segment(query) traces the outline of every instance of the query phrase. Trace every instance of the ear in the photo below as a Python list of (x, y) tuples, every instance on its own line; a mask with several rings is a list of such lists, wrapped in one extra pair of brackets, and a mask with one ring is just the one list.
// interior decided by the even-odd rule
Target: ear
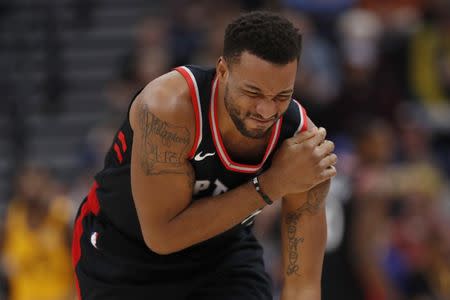
[(229, 69), (227, 64), (223, 57), (221, 55), (218, 60), (216, 66), (216, 73), (219, 79), (223, 81), (228, 75)]

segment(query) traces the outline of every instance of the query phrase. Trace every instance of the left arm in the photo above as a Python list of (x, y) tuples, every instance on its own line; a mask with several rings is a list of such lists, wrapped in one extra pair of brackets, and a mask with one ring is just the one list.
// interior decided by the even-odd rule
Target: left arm
[[(287, 194), (282, 200), (281, 230), (282, 244), (284, 283), (281, 296), (281, 300), (321, 300), (321, 278), (323, 261), (327, 237), (327, 230), (325, 208), (325, 200), (330, 188), (330, 179), (315, 186), (306, 192), (295, 194)], [(331, 154), (334, 149), (334, 144), (329, 141), (325, 141), (315, 149), (320, 155), (325, 156)], [(308, 123), (307, 128), (311, 130), (318, 127), (308, 118)], [(334, 169), (335, 159), (329, 167)]]
[(326, 242), (327, 229), (326, 224), (324, 201), (328, 193), (330, 185), (330, 179), (306, 192), (294, 195), (289, 195), (283, 198), (282, 203), (282, 241), (283, 261), (284, 283), (281, 300), (317, 300), (321, 298), (321, 274)]

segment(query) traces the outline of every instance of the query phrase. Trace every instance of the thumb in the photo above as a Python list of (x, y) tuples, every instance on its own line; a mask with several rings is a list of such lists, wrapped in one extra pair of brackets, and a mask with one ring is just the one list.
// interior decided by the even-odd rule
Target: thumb
[(296, 134), (292, 137), (290, 138), (290, 142), (293, 144), (298, 144), (303, 142), (313, 137), (317, 134), (317, 128), (313, 128), (312, 130), (309, 130), (301, 132)]

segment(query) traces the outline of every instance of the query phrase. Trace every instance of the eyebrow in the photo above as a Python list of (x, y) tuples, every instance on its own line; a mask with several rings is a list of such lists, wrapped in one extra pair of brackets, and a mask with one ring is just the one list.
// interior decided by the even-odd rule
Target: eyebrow
[[(257, 92), (262, 93), (262, 90), (259, 88), (251, 84), (246, 83), (245, 85), (244, 83), (244, 88), (250, 90)], [(289, 90), (285, 90), (278, 93), (277, 96), (280, 95), (287, 94), (291, 94), (293, 91), (293, 89), (287, 89)]]

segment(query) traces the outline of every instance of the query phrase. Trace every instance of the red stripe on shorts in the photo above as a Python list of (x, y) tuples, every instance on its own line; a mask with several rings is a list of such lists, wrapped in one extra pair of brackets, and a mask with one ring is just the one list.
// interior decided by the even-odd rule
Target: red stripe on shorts
[[(83, 232), (83, 219), (90, 213), (97, 215), (100, 209), (99, 203), (96, 192), (98, 185), (95, 181), (89, 193), (86, 201), (82, 205), (80, 213), (75, 222), (73, 234), (72, 249), (72, 262), (74, 270), (80, 259), (81, 255), (81, 247), (80, 242)], [(81, 294), (79, 286), (78, 279), (75, 272), (75, 281), (79, 299), (81, 299)]]

